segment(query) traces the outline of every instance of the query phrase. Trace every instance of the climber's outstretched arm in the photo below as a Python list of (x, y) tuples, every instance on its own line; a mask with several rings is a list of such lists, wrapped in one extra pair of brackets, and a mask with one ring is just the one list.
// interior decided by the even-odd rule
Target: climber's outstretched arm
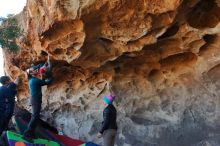
[(47, 59), (48, 66), (48, 70), (51, 71), (52, 69), (52, 64), (50, 59), (50, 55), (48, 53), (48, 61)]

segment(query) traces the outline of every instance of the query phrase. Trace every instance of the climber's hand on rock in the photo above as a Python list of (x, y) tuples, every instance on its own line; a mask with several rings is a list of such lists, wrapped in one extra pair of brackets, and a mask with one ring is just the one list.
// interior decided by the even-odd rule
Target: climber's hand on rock
[(99, 132), (97, 135), (97, 138), (101, 138), (102, 136), (103, 135)]

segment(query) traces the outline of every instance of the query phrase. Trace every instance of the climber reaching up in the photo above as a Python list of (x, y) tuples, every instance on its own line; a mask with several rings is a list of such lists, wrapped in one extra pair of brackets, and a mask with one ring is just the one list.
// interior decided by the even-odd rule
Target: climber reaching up
[(36, 65), (32, 64), (31, 67), (32, 68), (36, 70), (36, 72), (37, 70), (39, 74), (41, 78), (41, 79), (45, 79), (52, 78), (52, 65), (49, 54), (48, 53), (48, 57), (47, 62), (38, 64)]
[(48, 59), (46, 63), (42, 66), (41, 66), (39, 70), (41, 75), (41, 78), (44, 79), (52, 78), (52, 64), (50, 60), (50, 56), (48, 54)]
[(40, 117), (41, 106), (42, 100), (42, 86), (50, 84), (52, 82), (52, 78), (44, 79), (41, 80), (40, 77), (38, 68), (32, 67), (28, 70), (29, 85), (29, 89), (31, 97), (30, 96), (30, 101), (32, 108), (32, 114), (31, 119), (28, 125), (28, 128), (25, 130), (24, 135), (23, 135), (26, 140), (30, 140), (35, 137), (34, 133), (39, 119)]

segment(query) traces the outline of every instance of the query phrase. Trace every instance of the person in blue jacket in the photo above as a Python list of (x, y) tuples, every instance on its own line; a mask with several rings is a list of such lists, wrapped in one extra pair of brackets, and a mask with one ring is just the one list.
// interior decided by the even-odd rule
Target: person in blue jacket
[(12, 82), (10, 78), (7, 76), (3, 76), (1, 77), (0, 78), (0, 83), (3, 85), (0, 88), (0, 133), (1, 135), (3, 131), (8, 129), (8, 125), (11, 118), (13, 114), (14, 110), (15, 101), (15, 97), (17, 92), (17, 85), (19, 84), (20, 80), (20, 78), (17, 78), (15, 82)]
[(40, 114), (42, 101), (42, 86), (50, 84), (52, 82), (52, 78), (49, 78), (41, 80), (40, 77), (39, 73), (39, 69), (34, 67), (31, 67), (28, 71), (29, 86), (30, 96), (31, 94), (30, 101), (32, 108), (32, 114), (31, 119), (28, 125), (28, 127), (23, 134), (24, 138), (31, 140), (31, 139), (35, 138), (35, 137), (34, 133), (38, 122), (40, 118)]

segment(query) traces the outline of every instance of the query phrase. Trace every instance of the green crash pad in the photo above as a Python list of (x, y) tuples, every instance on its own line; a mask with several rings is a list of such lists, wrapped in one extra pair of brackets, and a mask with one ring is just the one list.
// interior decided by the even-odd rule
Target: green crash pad
[(31, 143), (27, 141), (22, 138), (22, 135), (15, 133), (16, 132), (7, 131), (7, 133), (6, 134), (9, 146), (16, 146), (19, 144), (17, 143), (22, 143), (22, 145), (27, 146), (59, 146), (61, 145), (56, 142), (44, 139), (36, 138), (38, 139), (33, 139), (33, 143)]

